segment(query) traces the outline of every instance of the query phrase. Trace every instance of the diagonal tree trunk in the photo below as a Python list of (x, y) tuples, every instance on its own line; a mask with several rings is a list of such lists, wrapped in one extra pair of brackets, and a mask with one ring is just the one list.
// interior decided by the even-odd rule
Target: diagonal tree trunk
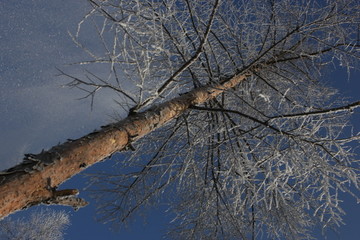
[(56, 190), (57, 186), (86, 168), (102, 160), (116, 152), (126, 150), (131, 143), (179, 116), (191, 106), (201, 104), (209, 100), (214, 98), (221, 93), (236, 86), (242, 81), (249, 77), (250, 73), (244, 73), (235, 76), (217, 85), (198, 88), (162, 104), (155, 106), (144, 112), (132, 114), (123, 120), (119, 122), (102, 127), (101, 130), (93, 132), (83, 137), (73, 141), (69, 141), (53, 147), (49, 150), (36, 155), (30, 154), (25, 155), (24, 161), (16, 166), (0, 173), (0, 219), (16, 211), (38, 204), (56, 204), (67, 205), (77, 208), (87, 205), (86, 201), (75, 196), (79, 192), (76, 189)]

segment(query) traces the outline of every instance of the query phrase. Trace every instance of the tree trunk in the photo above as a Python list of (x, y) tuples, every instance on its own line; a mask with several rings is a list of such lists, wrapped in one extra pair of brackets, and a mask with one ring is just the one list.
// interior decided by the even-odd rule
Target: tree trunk
[(14, 167), (0, 173), (0, 219), (16, 211), (38, 204), (57, 204), (68, 205), (77, 208), (88, 204), (83, 200), (74, 196), (79, 192), (75, 189), (61, 190), (57, 192), (56, 187), (74, 175), (80, 172), (87, 167), (92, 165), (119, 151), (126, 150), (128, 145), (157, 128), (178, 117), (191, 106), (201, 104), (215, 97), (226, 90), (232, 88), (251, 75), (246, 73), (232, 77), (220, 84), (213, 86), (207, 86), (195, 89), (185, 94), (157, 106), (151, 108), (147, 111), (131, 115), (119, 122), (102, 127), (101, 130), (93, 132), (83, 137), (73, 141), (69, 141), (53, 147), (49, 151), (44, 151), (36, 155), (30, 154), (25, 155), (24, 161)]

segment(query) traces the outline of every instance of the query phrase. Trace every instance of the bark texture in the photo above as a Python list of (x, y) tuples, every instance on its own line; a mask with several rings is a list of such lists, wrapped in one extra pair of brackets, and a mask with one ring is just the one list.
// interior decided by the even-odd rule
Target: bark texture
[(229, 79), (220, 84), (198, 88), (178, 97), (157, 106), (153, 107), (146, 111), (132, 115), (119, 122), (102, 127), (101, 130), (95, 131), (83, 137), (73, 141), (69, 141), (53, 147), (49, 151), (44, 151), (38, 154), (29, 154), (25, 155), (24, 161), (17, 165), (0, 173), (0, 219), (16, 211), (38, 204), (60, 204), (67, 205), (77, 208), (87, 205), (85, 201), (74, 196), (79, 192), (76, 189), (56, 190), (57, 186), (86, 168), (110, 156), (114, 153), (119, 151), (126, 150), (128, 145), (149, 133), (155, 129), (178, 117), (191, 106), (201, 104), (215, 97), (226, 90), (231, 89), (245, 79), (251, 74), (240, 74)]

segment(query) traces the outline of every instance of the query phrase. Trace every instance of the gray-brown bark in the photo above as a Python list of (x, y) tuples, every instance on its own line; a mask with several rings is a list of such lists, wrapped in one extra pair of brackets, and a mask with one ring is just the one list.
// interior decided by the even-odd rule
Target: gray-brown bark
[(102, 160), (116, 152), (125, 150), (129, 144), (179, 116), (191, 106), (203, 103), (215, 97), (224, 91), (232, 88), (248, 77), (248, 73), (235, 76), (227, 81), (217, 85), (204, 87), (195, 89), (183, 95), (143, 112), (132, 115), (117, 123), (104, 126), (101, 130), (93, 132), (79, 139), (73, 141), (69, 141), (53, 147), (49, 150), (36, 155), (30, 154), (26, 155), (23, 162), (16, 166), (0, 173), (0, 219), (16, 211), (38, 204), (58, 204), (69, 205), (76, 208), (81, 207), (87, 204), (84, 200), (74, 197), (79, 192), (76, 190), (55, 190), (59, 185), (84, 169)]

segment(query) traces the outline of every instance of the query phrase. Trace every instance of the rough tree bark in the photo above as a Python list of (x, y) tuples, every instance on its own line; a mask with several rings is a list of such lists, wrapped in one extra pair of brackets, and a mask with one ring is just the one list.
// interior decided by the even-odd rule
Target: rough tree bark
[(14, 212), (34, 205), (43, 204), (58, 204), (71, 206), (77, 208), (87, 205), (87, 201), (76, 197), (78, 190), (74, 189), (56, 190), (59, 185), (65, 181), (88, 167), (102, 160), (116, 152), (126, 150), (131, 143), (144, 136), (157, 128), (178, 117), (191, 106), (203, 103), (215, 97), (228, 89), (232, 88), (251, 75), (250, 73), (242, 73), (224, 81), (217, 85), (198, 88), (162, 104), (151, 108), (144, 112), (132, 114), (123, 120), (116, 123), (103, 126), (101, 130), (95, 131), (81, 138), (55, 146), (48, 150), (35, 155), (31, 154), (25, 155), (24, 161), (16, 166), (0, 173), (0, 219)]
[[(0, 217), (22, 208), (38, 204), (62, 204), (78, 207), (85, 205), (85, 201), (75, 196), (78, 191), (74, 189), (57, 191), (56, 187), (81, 170), (119, 151), (131, 148), (131, 143), (144, 136), (131, 156), (122, 158), (119, 169), (109, 169), (105, 174), (97, 173), (91, 181), (100, 204), (98, 215), (103, 222), (121, 224), (137, 214), (165, 200), (174, 217), (169, 235), (171, 239), (254, 239), (262, 236), (273, 239), (309, 239), (314, 226), (329, 228), (341, 225), (344, 212), (340, 206), (340, 192), (347, 192), (357, 199), (359, 187), (358, 157), (351, 145), (359, 142), (360, 136), (352, 131), (349, 122), (353, 109), (359, 106), (358, 102), (350, 104), (336, 97), (335, 91), (324, 86), (320, 80), (329, 67), (345, 66), (348, 70), (359, 67), (359, 4), (355, 0), (301, 1), (280, 0), (276, 1), (253, 0), (249, 1), (219, 0), (208, 1), (186, 0), (164, 1), (104, 1), (89, 0), (92, 9), (79, 23), (72, 40), (88, 54), (85, 60), (78, 63), (85, 72), (85, 76), (78, 77), (79, 73), (63, 74), (72, 80), (66, 86), (82, 90), (92, 103), (95, 95), (100, 91), (106, 95), (108, 90), (118, 95), (119, 106), (129, 112), (129, 116), (120, 122), (108, 125), (75, 141), (70, 141), (36, 155), (27, 154), (23, 163), (0, 174)], [(88, 46), (90, 36), (88, 30), (95, 32), (95, 40), (101, 43)]]

